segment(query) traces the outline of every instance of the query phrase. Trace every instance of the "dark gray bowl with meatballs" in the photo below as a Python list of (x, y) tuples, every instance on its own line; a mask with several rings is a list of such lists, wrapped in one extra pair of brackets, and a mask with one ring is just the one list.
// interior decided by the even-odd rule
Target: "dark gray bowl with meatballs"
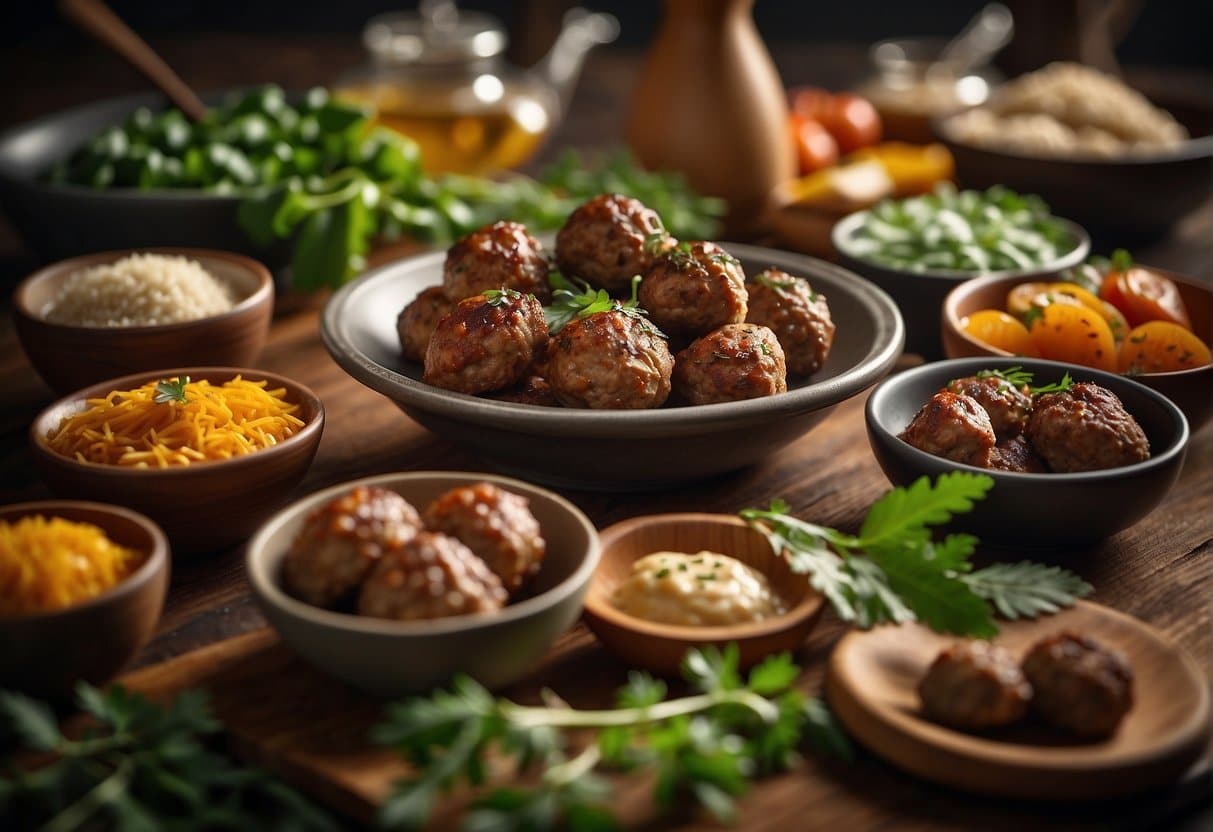
[(996, 485), (972, 511), (954, 521), (953, 528), (976, 534), (983, 542), (1003, 546), (1054, 548), (1091, 545), (1137, 523), (1158, 505), (1179, 477), (1190, 434), (1184, 414), (1166, 397), (1128, 378), (1084, 367), (1037, 359), (984, 357), (949, 360), (922, 365), (884, 380), (870, 395), (865, 412), (869, 441), (879, 464), (894, 485), (906, 485), (921, 477), (959, 470), (987, 473)]
[(409, 472), (371, 477), (324, 489), (297, 502), (267, 521), (249, 542), (246, 557), (247, 576), (261, 611), (291, 649), (321, 670), (372, 694), (386, 696), (430, 690), (462, 672), (495, 689), (522, 677), (557, 638), (574, 624), (601, 554), (596, 531), (584, 513), (556, 494), (513, 479), (460, 472)]
[[(841, 268), (811, 258), (745, 245), (673, 240), (650, 210), (627, 198), (605, 195), (580, 208), (554, 241), (533, 238), (516, 224), (500, 223), (477, 231), (452, 249), (384, 266), (338, 292), (324, 309), (321, 334), (334, 360), (359, 381), (390, 398), (420, 425), (459, 443), (504, 471), (561, 487), (621, 491), (659, 490), (752, 464), (806, 433), (839, 403), (872, 386), (889, 372), (901, 351), (904, 327), (896, 307), (884, 292)], [(551, 283), (549, 268), (566, 276)]]

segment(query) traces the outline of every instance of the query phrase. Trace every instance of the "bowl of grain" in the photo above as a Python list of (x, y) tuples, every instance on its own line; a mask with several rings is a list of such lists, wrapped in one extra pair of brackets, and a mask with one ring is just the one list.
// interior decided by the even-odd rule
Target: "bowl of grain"
[(185, 247), (103, 252), (60, 261), (34, 272), (17, 287), (12, 303), (20, 343), (35, 370), (57, 393), (69, 392), (100, 381), (137, 372), (190, 365), (249, 366), (255, 362), (265, 342), (273, 310), (274, 293), (272, 278), (266, 267), (249, 257), (221, 251)]

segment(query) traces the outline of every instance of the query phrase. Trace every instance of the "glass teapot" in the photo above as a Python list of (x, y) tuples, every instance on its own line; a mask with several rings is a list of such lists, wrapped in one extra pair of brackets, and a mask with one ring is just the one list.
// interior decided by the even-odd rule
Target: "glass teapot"
[(339, 97), (376, 107), (378, 123), (412, 137), (421, 146), (423, 167), (431, 174), (450, 172), (477, 174), (513, 168), (530, 158), (564, 114), (588, 49), (616, 39), (619, 24), (613, 16), (575, 8), (566, 13), (561, 31), (549, 53), (531, 69), (525, 71), (506, 64), (502, 55), (509, 40), (499, 20), (487, 14), (458, 11), (451, 0), (423, 0), (418, 11), (391, 13), (373, 17), (364, 28), (363, 41), (371, 56), (370, 62), (339, 79), (336, 86)]

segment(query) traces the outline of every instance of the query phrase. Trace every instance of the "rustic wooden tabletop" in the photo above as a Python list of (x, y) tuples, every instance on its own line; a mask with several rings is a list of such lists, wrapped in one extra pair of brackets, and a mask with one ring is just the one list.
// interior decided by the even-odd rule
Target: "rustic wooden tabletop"
[[(808, 762), (796, 771), (760, 783), (741, 803), (742, 829), (1106, 828), (1212, 828), (1213, 822), (1208, 754), (1199, 773), (1178, 787), (1129, 800), (1110, 798), (1096, 805), (1036, 805), (973, 797), (918, 781), (865, 754), (849, 767)], [(1093, 599), (1153, 624), (1185, 648), (1213, 678), (1213, 428), (1194, 434), (1180, 481), (1153, 515), (1093, 549), (1066, 553), (1063, 561), (1097, 587)], [(888, 488), (864, 436), (862, 395), (845, 403), (814, 431), (763, 463), (671, 493), (618, 495), (566, 492), (600, 528), (635, 515), (669, 511), (732, 512), (782, 496), (797, 515), (844, 529), (856, 528), (868, 505)], [(416, 425), (385, 398), (356, 383), (331, 360), (320, 341), (317, 318), (325, 297), (280, 297), (270, 338), (258, 366), (296, 379), (320, 394), (327, 410), (327, 427), (318, 455), (305, 481), (288, 497), (295, 498), (332, 483), (382, 472), (421, 469), (481, 470), (481, 462)], [(340, 67), (360, 60), (356, 38), (318, 37), (247, 38), (219, 35), (156, 42), (170, 62), (199, 90), (269, 79), (296, 88), (329, 81)], [(145, 668), (265, 626), (250, 597), (239, 547), (174, 564), (172, 587), (156, 636), (135, 662)], [(12, 100), (3, 121), (13, 122), (101, 96), (140, 89), (139, 81), (110, 57), (88, 47), (67, 57), (18, 48), (0, 58), (2, 72), (22, 61), (39, 69), (39, 82), (5, 94)], [(48, 497), (31, 470), (25, 435), (32, 417), (53, 398), (20, 353), (7, 308), (0, 314), (0, 503)], [(590, 58), (569, 116), (548, 147), (601, 148), (619, 143), (623, 106), (638, 66), (637, 54), (604, 50)], [(1180, 226), (1170, 238), (1134, 252), (1139, 260), (1168, 267), (1213, 283), (1213, 213), (1205, 209)], [(843, 47), (776, 53), (786, 81), (839, 84), (852, 80), (863, 59), (861, 49)], [(605, 654), (579, 625), (549, 661), (567, 661), (572, 654), (585, 683), (607, 690), (622, 682), (626, 669)], [(827, 655), (845, 627), (828, 614), (796, 657), (806, 668), (805, 690), (819, 691)], [(32, 262), (9, 231), (0, 235), (0, 283), (10, 286)], [(634, 788), (621, 795), (628, 804), (646, 799)]]

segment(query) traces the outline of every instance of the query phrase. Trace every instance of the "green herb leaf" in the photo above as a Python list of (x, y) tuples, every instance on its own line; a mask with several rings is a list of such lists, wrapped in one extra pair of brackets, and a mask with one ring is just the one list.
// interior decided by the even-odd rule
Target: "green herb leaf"
[(982, 369), (975, 374), (976, 378), (981, 379), (993, 377), (1004, 381), (1018, 389), (1030, 384), (1033, 379), (1033, 374), (1022, 369), (1019, 365), (1003, 369)]
[(1074, 382), (1068, 371), (1064, 373), (1062, 380), (1058, 382), (1038, 387), (1031, 387), (1030, 390), (1031, 395), (1035, 396), (1047, 393), (1063, 392), (1068, 390), (1072, 387)]
[(750, 671), (747, 683), (747, 687), (754, 692), (764, 696), (772, 696), (785, 690), (798, 678), (800, 670), (793, 661), (790, 653), (785, 652), (768, 657)]
[(1075, 574), (1058, 566), (1048, 566), (1024, 561), (1017, 563), (1000, 563), (959, 577), (974, 594), (990, 601), (1002, 616), (1010, 619), (1035, 617), (1056, 612), (1092, 592), (1092, 587)]
[(190, 382), (190, 376), (184, 376), (171, 380), (163, 380), (156, 383), (153, 401), (158, 404), (173, 403), (184, 404), (188, 402), (186, 387)]
[(58, 747), (62, 739), (57, 722), (49, 707), (24, 695), (7, 691), (0, 691), (0, 713), (18, 738), (30, 748), (39, 751), (53, 751)]
[(956, 471), (940, 475), (933, 486), (928, 477), (921, 477), (906, 488), (894, 488), (871, 506), (860, 530), (858, 547), (863, 548), (877, 546), (893, 540), (920, 542), (927, 540), (930, 534), (928, 527), (949, 522), (954, 515), (970, 512), (975, 501), (983, 498), (994, 485), (993, 479), (987, 475)]

